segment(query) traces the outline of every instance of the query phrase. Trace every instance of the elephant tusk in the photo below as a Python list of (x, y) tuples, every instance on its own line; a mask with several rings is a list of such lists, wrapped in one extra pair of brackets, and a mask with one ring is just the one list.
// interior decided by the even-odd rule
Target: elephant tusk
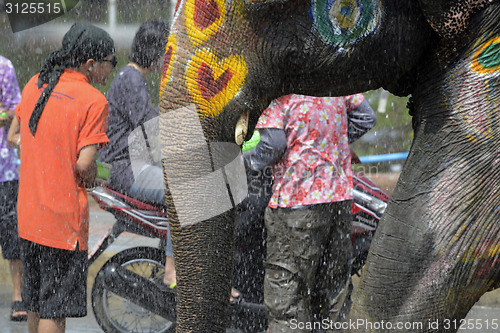
[(247, 111), (242, 114), (238, 120), (236, 125), (235, 132), (235, 141), (237, 145), (242, 145), (247, 134), (248, 128), (248, 120), (249, 112)]

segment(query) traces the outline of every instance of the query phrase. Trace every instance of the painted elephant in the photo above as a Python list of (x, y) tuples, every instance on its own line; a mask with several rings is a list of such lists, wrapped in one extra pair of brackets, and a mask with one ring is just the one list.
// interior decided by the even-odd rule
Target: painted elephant
[[(232, 264), (234, 208), (245, 189), (237, 188), (238, 173), (238, 146), (254, 126), (260, 114), (273, 98), (292, 93), (321, 96), (339, 96), (383, 87), (398, 96), (411, 95), (409, 106), (415, 133), (410, 154), (375, 238), (351, 312), (351, 318), (373, 323), (385, 322), (386, 326), (375, 326), (381, 331), (399, 323), (418, 323), (410, 331), (445, 331), (444, 326), (430, 328), (429, 324), (463, 318), (483, 293), (500, 286), (500, 92), (500, 3), (495, 0), (183, 0), (178, 4), (166, 50), (160, 92), (161, 132), (167, 201), (172, 226), (175, 256), (178, 267), (178, 332), (223, 332)], [(362, 326), (356, 331), (371, 330)]]

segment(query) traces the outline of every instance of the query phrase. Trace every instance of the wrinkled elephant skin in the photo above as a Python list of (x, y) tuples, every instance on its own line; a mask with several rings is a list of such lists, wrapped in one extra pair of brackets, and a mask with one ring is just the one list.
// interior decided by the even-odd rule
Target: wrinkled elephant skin
[[(444, 327), (429, 327), (428, 322), (461, 319), (484, 292), (500, 286), (500, 113), (500, 5), (498, 1), (478, 0), (314, 0), (310, 1), (288, 0), (183, 0), (178, 6), (166, 50), (161, 87), (161, 119), (164, 170), (178, 276), (178, 332), (223, 332), (232, 265), (234, 207), (239, 201), (245, 189), (237, 189), (238, 170), (235, 128), (240, 116), (247, 113), (250, 134), (260, 114), (274, 98), (291, 93), (340, 96), (382, 87), (400, 96), (412, 95), (409, 105), (415, 130), (414, 141), (403, 171), (372, 245), (350, 316), (361, 323), (416, 323), (409, 331), (445, 331)], [(370, 326), (360, 326), (356, 332), (371, 331)], [(379, 326), (375, 331), (389, 330)]]

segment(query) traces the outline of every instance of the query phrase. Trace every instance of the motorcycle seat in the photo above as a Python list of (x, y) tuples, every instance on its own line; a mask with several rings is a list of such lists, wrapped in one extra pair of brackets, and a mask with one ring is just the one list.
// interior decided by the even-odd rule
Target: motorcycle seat
[(122, 202), (137, 209), (141, 210), (145, 210), (158, 211), (160, 207), (157, 207), (148, 203), (146, 203), (126, 195), (122, 193), (105, 186), (99, 186), (101, 191), (103, 190), (111, 195), (117, 199), (121, 199)]

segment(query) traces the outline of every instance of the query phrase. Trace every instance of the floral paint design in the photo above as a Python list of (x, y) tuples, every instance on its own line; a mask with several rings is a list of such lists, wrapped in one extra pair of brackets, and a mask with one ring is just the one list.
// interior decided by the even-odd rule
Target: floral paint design
[(479, 73), (486, 74), (491, 74), (500, 72), (500, 36), (490, 39), (488, 42), (484, 43), (474, 55), (472, 65), (473, 70)]
[(193, 46), (197, 47), (207, 40), (217, 32), (224, 22), (225, 16), (225, 4), (223, 0), (187, 0), (185, 7), (186, 26), (189, 38)]
[(172, 74), (173, 66), (176, 60), (177, 50), (177, 42), (174, 34), (172, 33), (169, 37), (167, 43), (164, 58), (162, 72), (161, 82), (159, 95), (161, 101), (162, 94), (171, 78)]
[(382, 9), (380, 1), (362, 0), (312, 0), (310, 14), (315, 27), (324, 41), (335, 47), (348, 48), (362, 40), (376, 31), (379, 27), (382, 15)]
[[(449, 75), (449, 82), (462, 82), (459, 86), (451, 86), (447, 89), (448, 95), (448, 103), (451, 112), (454, 118), (460, 126), (464, 129), (469, 140), (477, 142), (498, 142), (499, 138), (498, 106), (500, 103), (500, 96), (496, 87), (500, 73), (500, 37), (497, 36), (489, 39), (488, 41), (475, 47), (465, 66), (458, 65), (450, 69)], [(453, 101), (460, 101), (462, 102), (453, 104)]]
[(248, 72), (246, 64), (242, 56), (235, 55), (220, 59), (208, 49), (200, 49), (195, 52), (195, 54), (189, 62), (186, 71), (186, 88), (189, 94), (194, 100), (195, 104), (198, 105), (198, 110), (201, 116), (217, 116), (227, 104), (240, 90)]

